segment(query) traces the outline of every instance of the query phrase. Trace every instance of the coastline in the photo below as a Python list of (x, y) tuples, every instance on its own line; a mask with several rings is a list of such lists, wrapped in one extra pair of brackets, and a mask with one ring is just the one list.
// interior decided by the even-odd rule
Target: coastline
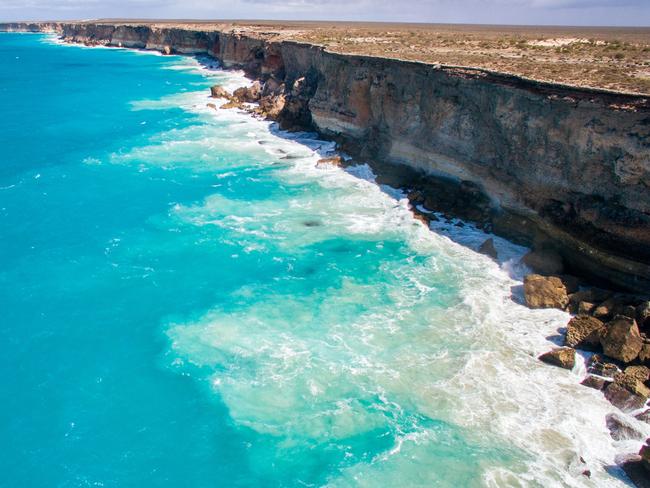
[[(391, 181), (393, 182), (403, 180), (412, 181), (413, 173), (409, 172), (412, 170), (407, 170), (406, 175), (400, 174), (390, 174), (390, 169), (383, 174), (382, 175), (380, 171), (378, 175), (379, 180), (387, 182)], [(413, 188), (409, 186), (401, 186), (401, 188), (405, 188), (413, 192)], [(415, 212), (426, 218), (427, 212)], [(476, 195), (474, 188), (470, 188), (470, 194)], [(471, 213), (476, 209), (470, 208), (467, 212)], [(479, 198), (478, 204), (478, 208), (480, 209), (481, 199)], [(417, 202), (414, 200), (411, 201), (415, 203), (416, 211), (417, 209)], [(470, 219), (468, 220), (475, 220), (480, 222), (480, 219)], [(396, 185), (396, 188), (400, 188), (400, 185)], [(391, 166), (390, 168), (395, 168)], [(442, 180), (445, 182), (447, 180)], [(466, 210), (460, 209), (462, 211)]]
[[(283, 128), (317, 130), (324, 138), (334, 140), (352, 156), (409, 167), (428, 179), (457, 185), (471, 201), (479, 192), (486, 214), (483, 219), (498, 234), (535, 249), (551, 248), (562, 256), (569, 272), (606, 286), (646, 293), (650, 288), (650, 200), (646, 186), (650, 173), (650, 162), (647, 158), (650, 136), (645, 120), (650, 112), (648, 96), (619, 94), (534, 81), (503, 74), (393, 59), (332, 53), (319, 46), (288, 40), (275, 41), (264, 32), (197, 30), (143, 24), (39, 23), (0, 25), (4, 29), (42, 30), (56, 33), (68, 41), (86, 44), (132, 47), (169, 53), (208, 55), (227, 67), (242, 69), (253, 79), (274, 81), (276, 91), (282, 95), (283, 107), (277, 106), (276, 120)], [(327, 76), (329, 71), (339, 73), (338, 77)]]

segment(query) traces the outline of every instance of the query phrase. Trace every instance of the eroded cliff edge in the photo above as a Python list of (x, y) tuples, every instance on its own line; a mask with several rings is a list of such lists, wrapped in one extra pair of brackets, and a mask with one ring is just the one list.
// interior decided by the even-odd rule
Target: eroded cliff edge
[(32, 24), (0, 24), (0, 30), (53, 31), (72, 42), (150, 49), (178, 53), (211, 55), (228, 67), (242, 68), (253, 78), (272, 80), (284, 89), (286, 103), (278, 118), (284, 127), (316, 129), (325, 136), (336, 139), (353, 155), (413, 167), (433, 177), (449, 179), (450, 185), (474, 199), (477, 190), (487, 196), (488, 218), (496, 233), (539, 247), (554, 247), (560, 251), (570, 271), (613, 283), (621, 287), (646, 292), (650, 291), (650, 97), (553, 85), (487, 71), (333, 53), (316, 46), (272, 38), (261, 33), (187, 29), (150, 25), (95, 23), (36, 23)]

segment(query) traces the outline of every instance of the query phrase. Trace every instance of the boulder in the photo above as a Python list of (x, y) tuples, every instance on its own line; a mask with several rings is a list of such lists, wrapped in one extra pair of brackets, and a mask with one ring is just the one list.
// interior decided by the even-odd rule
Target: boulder
[(208, 103), (205, 105), (209, 108), (211, 108), (215, 110), (217, 109), (217, 106), (213, 103)]
[(644, 383), (650, 379), (650, 368), (643, 366), (636, 365), (634, 366), (629, 366), (624, 370), (623, 374), (628, 377), (636, 379), (636, 380)]
[(528, 252), (522, 259), (521, 262), (529, 267), (536, 272), (545, 275), (557, 275), (562, 273), (564, 269), (562, 258), (559, 254), (551, 250), (536, 250)]
[(221, 86), (219, 85), (215, 85), (210, 88), (211, 92), (211, 97), (214, 98), (221, 98), (230, 99), (231, 97), (230, 93)]
[(495, 247), (493, 238), (489, 238), (483, 242), (477, 251), (480, 253), (488, 256), (495, 260), (497, 259), (498, 255)]
[(623, 411), (631, 411), (643, 408), (648, 398), (630, 391), (615, 381), (607, 386), (604, 391), (605, 397), (611, 403)]
[(606, 333), (602, 336), (600, 341), (605, 354), (626, 363), (633, 361), (639, 354), (643, 346), (643, 340), (641, 336), (635, 320), (622, 316), (617, 316), (614, 320), (608, 323)]
[(570, 320), (567, 326), (567, 332), (565, 338), (565, 345), (574, 348), (580, 348), (590, 350), (595, 350), (599, 348), (601, 338), (606, 331), (604, 323), (593, 317), (586, 315), (578, 315)]
[(614, 412), (607, 415), (606, 418), (606, 424), (612, 438), (617, 441), (626, 440), (640, 440), (644, 438), (644, 434), (638, 427), (634, 425), (633, 421), (618, 413)]
[(611, 318), (612, 316), (613, 309), (616, 304), (616, 298), (612, 297), (606, 300), (598, 305), (593, 312), (594, 317), (598, 318), (605, 321)]
[(627, 369), (625, 373), (616, 373), (614, 377), (614, 382), (620, 386), (635, 394), (646, 398), (650, 397), (650, 389), (645, 384), (644, 376), (640, 376), (636, 374), (627, 372)]
[(259, 101), (262, 95), (262, 86), (259, 81), (255, 81), (251, 86), (247, 87), (243, 87), (236, 89), (233, 93), (233, 97), (241, 102), (248, 103), (254, 103)]
[(162, 54), (165, 55), (170, 55), (172, 54), (172, 50), (170, 46), (166, 45), (165, 45), (162, 50)]
[(614, 374), (614, 382), (607, 386), (605, 390), (605, 397), (614, 405), (624, 411), (632, 411), (643, 407), (650, 396), (650, 390), (644, 383), (650, 373), (650, 369), (643, 367), (628, 367), (624, 372)]
[(539, 356), (539, 360), (548, 364), (560, 367), (566, 369), (572, 369), (575, 364), (575, 350), (571, 348), (557, 348)]
[(582, 385), (591, 388), (599, 390), (604, 390), (612, 381), (599, 376), (589, 374), (581, 383)]
[(589, 360), (587, 366), (587, 370), (589, 373), (604, 377), (613, 379), (616, 374), (621, 372), (618, 366), (610, 361), (606, 358), (600, 354), (594, 354)]
[(553, 276), (546, 277), (536, 274), (532, 274), (525, 277), (524, 284), (524, 294), (527, 305), (531, 308), (555, 308), (564, 309), (568, 303), (568, 296), (566, 287), (560, 278)]

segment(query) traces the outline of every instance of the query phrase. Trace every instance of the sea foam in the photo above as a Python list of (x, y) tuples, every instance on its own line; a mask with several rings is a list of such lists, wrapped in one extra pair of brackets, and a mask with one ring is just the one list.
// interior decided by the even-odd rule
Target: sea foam
[[(195, 93), (182, 105), (206, 116), (205, 137), (189, 143), (197, 148), (210, 137), (227, 145), (232, 159), (216, 162), (214, 169), (239, 171), (237, 152), (252, 152), (267, 175), (296, 192), (246, 203), (217, 194), (196, 205), (175, 208), (175, 217), (192, 225), (225, 227), (245, 248), (288, 264), (284, 283), (270, 288), (246, 288), (232, 298), (234, 307), (213, 309), (196, 322), (171, 324), (168, 331), (174, 355), (199, 367), (210, 389), (226, 403), (235, 423), (276, 438), (281, 445), (304, 449), (321, 444), (345, 451), (339, 474), (329, 478), (331, 486), (454, 484), (500, 486), (625, 486), (608, 472), (621, 445), (610, 438), (603, 419), (613, 409), (598, 392), (579, 385), (580, 374), (546, 367), (535, 358), (554, 345), (551, 339), (569, 318), (558, 310), (530, 310), (515, 301), (525, 269), (518, 261), (527, 250), (467, 225), (460, 227), (441, 219), (428, 229), (415, 220), (401, 191), (378, 186), (368, 165), (321, 169), (315, 164), (321, 156), (334, 150), (334, 146), (309, 134), (286, 134), (270, 124), (233, 111), (206, 111)], [(341, 253), (317, 261), (311, 276), (299, 276), (294, 270), (336, 241), (340, 241)], [(493, 238), (500, 257), (498, 264), (475, 251), (487, 237)], [(329, 273), (337, 276), (332, 286), (319, 288), (318, 279)], [(175, 151), (176, 140), (158, 145), (159, 151)], [(224, 121), (235, 123), (225, 135), (218, 126)], [(364, 447), (351, 445), (352, 439), (365, 439)], [(263, 140), (262, 149), (246, 141)], [(639, 443), (627, 443), (631, 452)], [(590, 480), (581, 474), (589, 468)]]

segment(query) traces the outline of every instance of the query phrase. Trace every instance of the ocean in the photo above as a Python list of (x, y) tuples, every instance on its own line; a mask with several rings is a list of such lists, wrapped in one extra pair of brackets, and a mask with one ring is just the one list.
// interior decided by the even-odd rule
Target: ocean
[(604, 416), (613, 409), (598, 392), (579, 385), (583, 365), (570, 372), (543, 365), (535, 356), (552, 348), (569, 316), (557, 310), (530, 310), (520, 304), (523, 269), (517, 262), (526, 250), (495, 237), (499, 263), (475, 251), (488, 236), (470, 225), (442, 219), (429, 229), (413, 218), (403, 192), (378, 184), (366, 163), (345, 169), (315, 164), (336, 148), (313, 134), (281, 132), (275, 125), (243, 113), (209, 108), (209, 87), (217, 82), (232, 90), (249, 82), (242, 73), (221, 71), (206, 60), (125, 50), (62, 45), (47, 35), (5, 33), (0, 35), (0, 314), (2, 397), (0, 404), (0, 486), (15, 487), (475, 487), (625, 486), (620, 470), (610, 467), (626, 443), (611, 440)]

